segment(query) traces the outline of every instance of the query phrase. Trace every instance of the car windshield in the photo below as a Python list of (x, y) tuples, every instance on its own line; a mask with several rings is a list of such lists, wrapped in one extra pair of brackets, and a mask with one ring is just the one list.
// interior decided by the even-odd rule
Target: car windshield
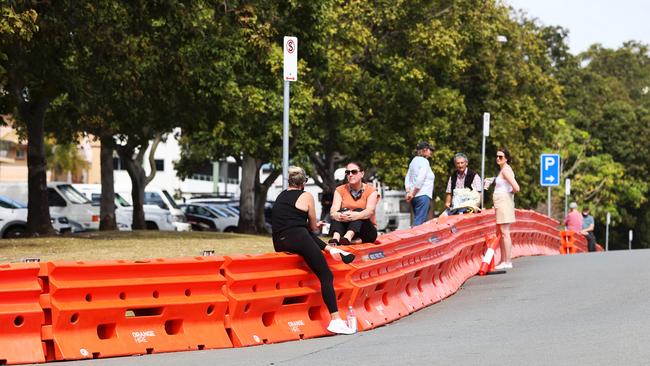
[(123, 207), (130, 207), (131, 205), (127, 200), (118, 193), (115, 193), (115, 202), (119, 205)]
[(209, 208), (214, 211), (219, 213), (223, 217), (234, 217), (239, 216), (232, 211), (227, 206), (223, 205), (219, 205), (211, 204), (213, 205), (208, 205)]
[(162, 190), (162, 192), (169, 201), (170, 204), (173, 208), (178, 209), (180, 209), (179, 208), (172, 196), (165, 190)]
[(225, 212), (214, 206), (207, 206), (206, 208), (220, 217), (225, 218), (229, 216), (227, 212)]
[(27, 208), (27, 205), (24, 204), (20, 202), (16, 201), (4, 196), (0, 196), (0, 207), (9, 208), (9, 209), (20, 208)]
[(69, 184), (60, 184), (56, 186), (60, 192), (73, 204), (87, 204), (92, 203), (86, 197)]

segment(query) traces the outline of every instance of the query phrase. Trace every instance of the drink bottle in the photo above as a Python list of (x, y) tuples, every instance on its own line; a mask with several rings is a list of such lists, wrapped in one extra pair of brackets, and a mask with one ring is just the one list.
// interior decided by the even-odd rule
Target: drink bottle
[(352, 306), (349, 306), (348, 310), (347, 319), (348, 327), (355, 331), (356, 333), (357, 329), (357, 319)]

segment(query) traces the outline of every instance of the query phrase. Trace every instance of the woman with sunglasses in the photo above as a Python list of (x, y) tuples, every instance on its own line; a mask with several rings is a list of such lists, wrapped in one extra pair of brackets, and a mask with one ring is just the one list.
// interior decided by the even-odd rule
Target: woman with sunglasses
[(335, 190), (332, 206), (330, 211), (331, 221), (331, 229), (334, 238), (328, 242), (333, 245), (349, 245), (353, 240), (357, 239), (364, 243), (372, 243), (377, 239), (377, 234), (375, 216), (375, 208), (378, 201), (378, 194), (373, 186), (363, 182), (364, 171), (360, 164), (355, 162), (347, 163), (345, 172), (347, 180), (347, 183), (340, 186)]
[(348, 327), (339, 315), (338, 310), (336, 296), (333, 285), (333, 275), (322, 252), (328, 251), (332, 257), (345, 263), (351, 263), (354, 259), (354, 255), (324, 243), (314, 234), (324, 223), (316, 221), (314, 197), (308, 192), (304, 192), (304, 185), (307, 180), (305, 172), (302, 168), (293, 166), (288, 169), (288, 189), (279, 194), (272, 208), (272, 216), (273, 244), (276, 252), (288, 252), (300, 255), (309, 267), (316, 275), (320, 281), (322, 297), (330, 313), (331, 321), (327, 328), (331, 333), (346, 334), (353, 334), (355, 331)]
[(500, 169), (500, 172), (495, 180), (495, 187), (493, 195), (493, 200), (496, 216), (496, 221), (498, 230), (501, 234), (501, 263), (494, 268), (498, 269), (509, 269), (513, 267), (511, 260), (512, 243), (509, 228), (510, 224), (516, 221), (515, 216), (514, 194), (520, 191), (520, 189), (510, 164), (512, 160), (510, 153), (506, 148), (498, 148), (496, 156), (496, 162)]
[(431, 168), (428, 160), (432, 154), (432, 148), (428, 142), (422, 141), (416, 145), (416, 156), (411, 160), (405, 180), (406, 197), (406, 201), (411, 203), (414, 213), (414, 219), (413, 226), (417, 226), (427, 221), (430, 202), (432, 198), (435, 176)]

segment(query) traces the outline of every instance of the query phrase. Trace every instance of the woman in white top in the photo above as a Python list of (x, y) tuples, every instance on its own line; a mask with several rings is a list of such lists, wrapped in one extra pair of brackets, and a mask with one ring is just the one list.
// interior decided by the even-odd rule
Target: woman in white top
[(504, 148), (497, 149), (496, 161), (500, 168), (500, 172), (495, 181), (495, 187), (493, 195), (493, 200), (496, 213), (496, 222), (498, 230), (501, 234), (501, 263), (494, 268), (499, 269), (507, 269), (512, 268), (511, 256), (512, 244), (509, 227), (511, 223), (515, 222), (515, 217), (514, 194), (520, 190), (513, 171), (509, 164), (512, 160), (511, 156), (508, 150)]
[(405, 178), (406, 200), (412, 204), (414, 212), (414, 221), (413, 226), (419, 225), (427, 220), (430, 202), (432, 197), (435, 176), (430, 166), (428, 159), (432, 154), (432, 149), (428, 142), (422, 141), (416, 145), (417, 153), (410, 163), (407, 174)]

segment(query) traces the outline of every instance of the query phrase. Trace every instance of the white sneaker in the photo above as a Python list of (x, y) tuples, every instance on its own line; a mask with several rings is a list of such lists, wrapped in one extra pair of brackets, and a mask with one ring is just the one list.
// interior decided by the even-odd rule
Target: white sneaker
[(496, 266), (495, 265), (495, 269), (499, 270), (508, 269), (512, 269), (513, 267), (512, 262), (503, 262)]
[(340, 334), (347, 334), (347, 335), (356, 333), (355, 332), (355, 331), (349, 327), (348, 326), (342, 319), (332, 319), (330, 322), (329, 327), (328, 325), (327, 330), (333, 333)]

